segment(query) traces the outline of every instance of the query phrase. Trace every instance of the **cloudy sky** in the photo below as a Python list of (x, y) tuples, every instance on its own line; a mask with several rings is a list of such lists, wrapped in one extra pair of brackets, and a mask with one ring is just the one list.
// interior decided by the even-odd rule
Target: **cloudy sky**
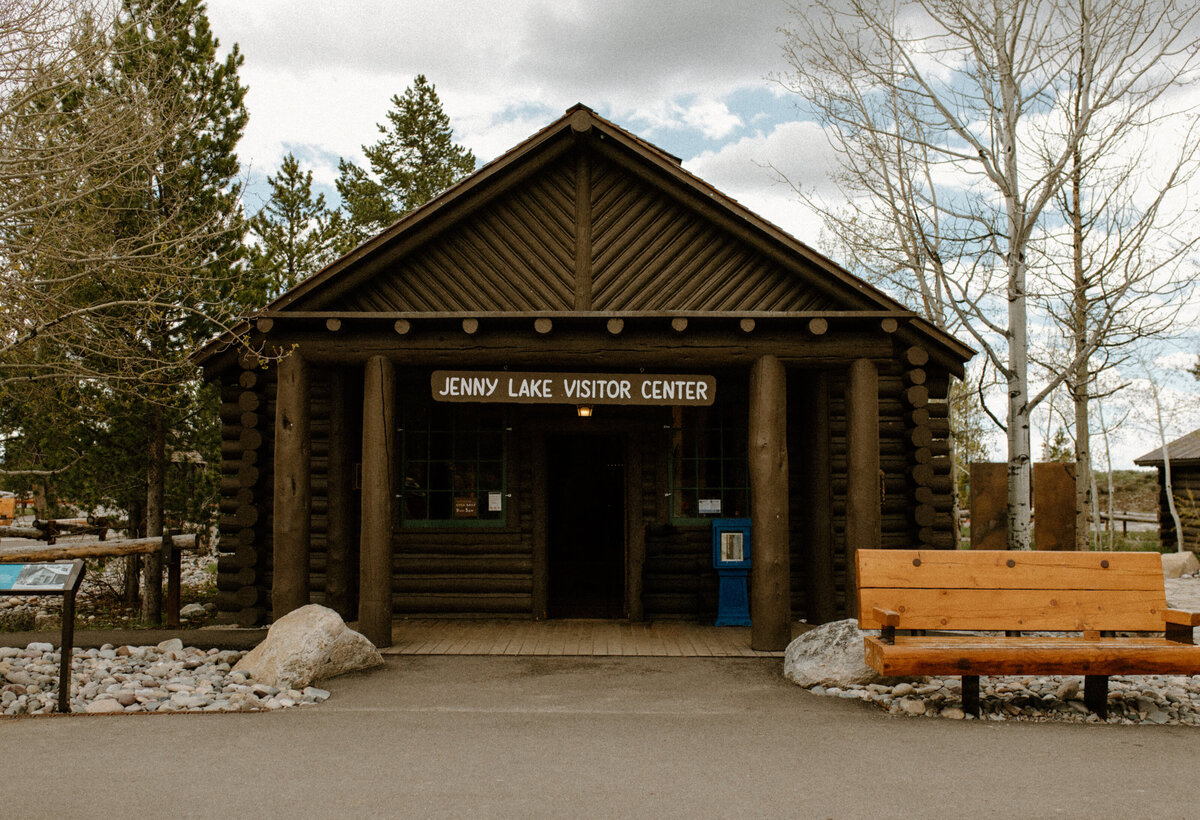
[[(361, 144), (374, 142), (392, 95), (402, 93), (421, 72), (436, 86), (460, 142), (472, 149), (481, 162), (493, 159), (580, 102), (684, 160), (686, 167), (770, 220), (802, 237), (817, 230), (784, 185), (775, 182), (768, 163), (806, 184), (822, 180), (827, 146), (817, 127), (799, 121), (794, 98), (769, 78), (784, 70), (779, 29), (791, 15), (784, 0), (652, 0), (353, 0), (321, 4), (294, 0), (208, 0), (210, 23), (225, 48), (236, 42), (246, 59), (240, 76), (249, 87), (250, 122), (239, 152), (255, 181), (273, 173), (288, 150), (314, 171), (314, 179), (332, 188), (339, 156), (361, 158)], [(246, 206), (257, 208), (263, 187), (252, 184)]]
[[(246, 60), (241, 71), (251, 118), (238, 152), (250, 174), (245, 206), (256, 211), (265, 197), (265, 181), (288, 151), (296, 155), (333, 202), (339, 156), (362, 163), (361, 144), (374, 142), (392, 95), (401, 94), (419, 72), (435, 84), (459, 142), (472, 149), (481, 163), (495, 158), (579, 102), (682, 159), (686, 168), (805, 242), (820, 248), (820, 227), (768, 165), (803, 187), (822, 186), (834, 158), (818, 127), (804, 119), (796, 98), (771, 79), (786, 71), (779, 30), (794, 14), (785, 0), (427, 0), (342, 0), (333, 4), (299, 0), (207, 0), (210, 23), (225, 48), (237, 43)], [(1199, 424), (1194, 382), (1178, 369), (1167, 397), (1178, 405), (1168, 435), (1180, 435)], [(1116, 468), (1132, 467), (1132, 458), (1159, 445), (1146, 424), (1126, 424), (1112, 443)], [(1198, 352), (1188, 341), (1164, 351), (1186, 367)], [(1048, 416), (1035, 417), (1035, 454)], [(997, 437), (993, 457), (1002, 458), (1003, 446)]]

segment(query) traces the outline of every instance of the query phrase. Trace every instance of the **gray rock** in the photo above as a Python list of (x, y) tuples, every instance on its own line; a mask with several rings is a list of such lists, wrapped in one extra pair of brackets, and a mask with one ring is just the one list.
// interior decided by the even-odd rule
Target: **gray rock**
[(334, 610), (315, 604), (309, 604), (287, 614), (272, 625), (265, 640), (238, 662), (234, 670), (245, 672), (256, 681), (282, 688), (302, 689), (313, 682), (328, 679), (347, 672), (383, 666), (383, 658), (373, 644), (361, 634), (349, 629)]
[(201, 617), (205, 615), (207, 611), (203, 605), (195, 603), (189, 603), (181, 608), (180, 615), (183, 618), (188, 618)]
[(1188, 551), (1164, 554), (1161, 556), (1164, 578), (1179, 578), (1185, 575), (1190, 575), (1200, 571), (1200, 562), (1194, 552)]
[(184, 647), (181, 639), (175, 638), (162, 641), (155, 647), (162, 652), (181, 652)]
[(862, 685), (888, 681), (865, 663), (863, 639), (868, 633), (858, 629), (856, 620), (846, 619), (820, 625), (796, 638), (786, 649), (784, 663), (784, 676), (803, 687)]
[(118, 700), (105, 698), (105, 699), (92, 701), (87, 704), (84, 711), (91, 714), (116, 713), (124, 711), (124, 707)]

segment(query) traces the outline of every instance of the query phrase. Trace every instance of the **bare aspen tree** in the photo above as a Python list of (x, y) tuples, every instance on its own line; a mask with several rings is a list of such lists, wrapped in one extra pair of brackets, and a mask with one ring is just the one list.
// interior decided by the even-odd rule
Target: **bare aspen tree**
[[(1064, 222), (1054, 208), (1078, 170), (1081, 219), (1102, 227), (1114, 213), (1103, 196), (1092, 197), (1089, 159), (1120, 149), (1128, 135), (1141, 133), (1148, 116), (1165, 117), (1167, 91), (1192, 80), (1197, 66), (1197, 42), (1188, 32), (1198, 10), (1175, 0), (1155, 2), (1064, 0), (926, 0), (900, 5), (876, 0), (820, 1), (794, 8), (784, 50), (793, 71), (781, 79), (825, 127), (842, 163), (834, 176), (850, 203), (820, 208), (830, 229), (847, 247), (862, 250), (862, 262), (908, 282), (909, 293), (942, 297), (942, 301), (919, 299), (920, 308), (943, 310), (941, 325), (968, 332), (1006, 385), (1009, 547), (1027, 549), (1030, 544), (1030, 421), (1032, 410), (1105, 344), (1135, 298), (1165, 299), (1152, 272), (1137, 286), (1096, 285), (1100, 293), (1080, 315), (1086, 327), (1068, 361), (1057, 363), (1036, 395), (1030, 393), (1031, 325), (1045, 317), (1031, 297), (1047, 274), (1047, 233)], [(1191, 167), (1191, 154), (1180, 153), (1180, 175), (1160, 185), (1164, 201)], [(1157, 234), (1150, 228), (1140, 231), (1145, 259)]]

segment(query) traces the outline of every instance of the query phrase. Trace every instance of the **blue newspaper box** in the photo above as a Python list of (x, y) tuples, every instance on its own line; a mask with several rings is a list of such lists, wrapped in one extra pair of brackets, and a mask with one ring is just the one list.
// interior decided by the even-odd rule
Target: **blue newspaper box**
[(712, 521), (713, 541), (713, 561), (719, 575), (719, 600), (718, 615), (715, 626), (747, 626), (751, 623), (748, 603), (747, 574), (751, 565), (751, 520), (747, 518), (717, 518)]

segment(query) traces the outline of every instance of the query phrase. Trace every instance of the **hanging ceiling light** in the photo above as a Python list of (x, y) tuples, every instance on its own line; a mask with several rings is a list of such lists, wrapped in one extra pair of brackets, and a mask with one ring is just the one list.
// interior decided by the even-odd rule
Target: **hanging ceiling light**
[(577, 405), (576, 408), (578, 417), (583, 418), (589, 418), (592, 416), (593, 408), (591, 405)]

